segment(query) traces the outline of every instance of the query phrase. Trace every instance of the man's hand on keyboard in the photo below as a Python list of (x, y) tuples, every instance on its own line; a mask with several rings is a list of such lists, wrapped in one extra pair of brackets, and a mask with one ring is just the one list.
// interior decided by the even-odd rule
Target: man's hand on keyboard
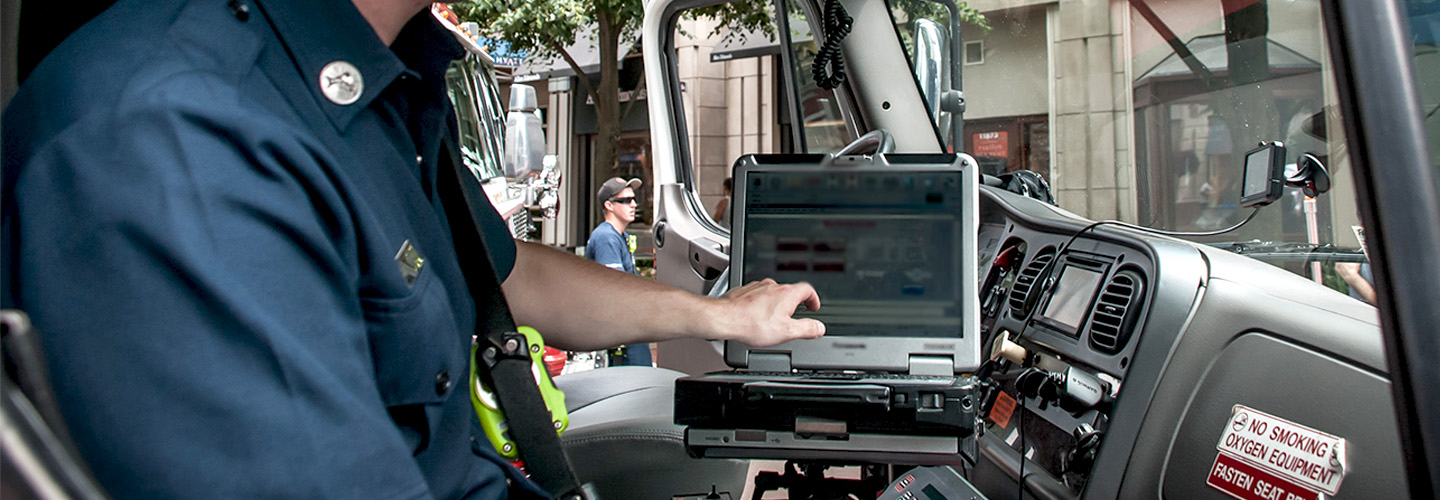
[(717, 330), (713, 338), (740, 341), (752, 346), (761, 347), (770, 346), (797, 339), (816, 338), (825, 334), (825, 326), (818, 320), (806, 318), (796, 319), (792, 315), (801, 304), (813, 312), (820, 308), (820, 299), (809, 283), (779, 284), (769, 278), (730, 291), (719, 299), (724, 304), (719, 309), (719, 317), (711, 319)]

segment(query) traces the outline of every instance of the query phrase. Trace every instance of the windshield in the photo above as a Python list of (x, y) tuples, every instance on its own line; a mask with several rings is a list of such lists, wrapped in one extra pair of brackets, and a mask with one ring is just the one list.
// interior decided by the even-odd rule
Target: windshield
[(446, 73), (447, 92), (455, 108), (459, 135), (459, 147), (464, 162), (482, 180), (503, 176), (502, 160), (504, 127), (503, 120), (504, 113), (500, 103), (498, 88), (490, 68), (472, 55), (452, 62)]
[[(1330, 173), (1333, 189), (1313, 199), (1291, 186), (1242, 227), (1218, 236), (1186, 237), (1271, 263), (1344, 292), (1352, 291), (1344, 275), (1360, 273), (1366, 260), (1345, 138), (1317, 0), (1253, 1), (1203, 0), (1184, 1), (1136, 0), (1128, 2), (971, 2), (987, 26), (963, 23), (960, 49), (966, 106), (961, 150), (976, 156), (985, 174), (1000, 176), (1019, 170), (1034, 171), (1049, 182), (1059, 207), (1094, 220), (1117, 219), (1161, 230), (1185, 232), (1215, 231), (1234, 225), (1252, 213), (1239, 204), (1245, 153), (1263, 142), (1278, 141), (1286, 145), (1284, 163), (1292, 170), (1303, 153), (1316, 157)], [(916, 50), (917, 18), (947, 23), (929, 2), (890, 0), (892, 18), (921, 79), (935, 57)], [(936, 119), (937, 134), (948, 136), (946, 120)]]
[(1430, 147), (1431, 163), (1440, 171), (1440, 50), (1436, 50), (1440, 42), (1440, 1), (1430, 0), (1411, 0), (1406, 2), (1409, 25), (1413, 47), (1414, 66), (1417, 76), (1417, 85), (1420, 91), (1420, 111), (1425, 119), (1427, 141)]

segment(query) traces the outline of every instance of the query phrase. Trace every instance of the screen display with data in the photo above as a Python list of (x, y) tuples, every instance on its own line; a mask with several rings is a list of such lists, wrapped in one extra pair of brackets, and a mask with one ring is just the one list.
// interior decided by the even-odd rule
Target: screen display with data
[(962, 204), (961, 173), (953, 171), (823, 172), (750, 172), (746, 178), (742, 275), (744, 283), (771, 277), (781, 283), (803, 281), (813, 284), (822, 299), (821, 311), (798, 314), (817, 318), (827, 324), (827, 336), (863, 335), (867, 336), (958, 337), (961, 327), (960, 271), (961, 208)]

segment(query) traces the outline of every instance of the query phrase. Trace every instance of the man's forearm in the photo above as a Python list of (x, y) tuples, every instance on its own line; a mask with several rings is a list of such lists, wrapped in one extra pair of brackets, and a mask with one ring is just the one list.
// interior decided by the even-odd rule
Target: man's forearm
[(537, 328), (553, 346), (571, 350), (595, 350), (630, 343), (685, 337), (702, 338), (713, 332), (708, 328), (715, 320), (710, 317), (719, 306), (716, 300), (699, 296), (643, 278), (609, 269), (579, 257), (533, 243), (517, 242), (516, 265), (503, 287), (513, 313), (518, 323)]
[(633, 275), (609, 270), (593, 262), (537, 244), (517, 242), (516, 264), (503, 288), (517, 322), (539, 329), (558, 349), (591, 350), (624, 344), (682, 338), (737, 340), (755, 346), (770, 346), (794, 340), (821, 337), (825, 332), (824, 324), (814, 319), (792, 317), (801, 304), (813, 311), (820, 309), (820, 298), (808, 283), (780, 284), (768, 279), (733, 289), (721, 298), (703, 297)]
[(1361, 276), (1356, 275), (1354, 280), (1346, 280), (1349, 285), (1361, 296), (1362, 300), (1372, 305), (1376, 305), (1376, 295), (1373, 286)]

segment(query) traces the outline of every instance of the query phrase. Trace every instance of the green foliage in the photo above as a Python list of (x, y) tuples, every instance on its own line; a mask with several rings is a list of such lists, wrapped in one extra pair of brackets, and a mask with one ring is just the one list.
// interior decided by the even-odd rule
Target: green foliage
[[(602, 12), (616, 27), (616, 33), (622, 45), (635, 40), (624, 38), (637, 32), (643, 17), (643, 0), (475, 0), (450, 4), (451, 9), (464, 21), (476, 22), (486, 36), (506, 40), (516, 50), (528, 51), (541, 60), (557, 57), (556, 49), (574, 44), (579, 36), (596, 23)], [(706, 36), (717, 36), (726, 28), (738, 33), (760, 33), (773, 38), (775, 31), (773, 4), (768, 0), (741, 0), (687, 11), (686, 18), (710, 18), (722, 21)], [(944, 5), (928, 0), (890, 0), (893, 9), (911, 14), (907, 23), (922, 17), (943, 21), (949, 17)], [(991, 29), (984, 15), (960, 1), (960, 18), (969, 25), (987, 31)]]
[(654, 258), (636, 257), (636, 265), (637, 273), (641, 278), (656, 279), (656, 269), (654, 265)]
[(1336, 271), (1334, 263), (1327, 262), (1322, 265), (1322, 281), (1324, 285), (1339, 292), (1348, 294), (1350, 290), (1350, 286)]
[[(917, 19), (926, 18), (944, 23), (949, 17), (948, 11), (944, 5), (930, 0), (887, 0), (891, 7), (892, 12), (897, 13), (903, 12), (909, 14), (909, 19), (901, 20), (897, 15), (897, 21), (903, 21), (908, 24)], [(979, 28), (984, 32), (988, 32), (991, 28), (986, 17), (963, 1), (957, 1), (960, 19), (964, 24), (961, 29), (974, 27)]]
[(531, 56), (543, 60), (559, 56), (557, 50), (575, 43), (579, 35), (596, 24), (600, 12), (610, 13), (613, 22), (618, 21), (621, 36), (638, 28), (642, 14), (641, 0), (477, 0), (450, 4), (451, 9), (464, 21), (476, 22), (485, 36), (506, 40), (514, 50), (531, 52)]
[[(619, 66), (603, 63), (614, 60), (616, 49), (633, 42), (643, 20), (645, 0), (474, 0), (449, 5), (462, 21), (478, 23), (482, 35), (508, 42), (514, 51), (528, 51), (534, 60), (545, 61), (565, 57), (575, 67), (574, 54), (563, 54), (565, 48), (576, 44), (581, 34), (588, 34), (602, 56), (602, 71), (598, 79), (580, 78), (581, 86), (595, 100), (598, 125), (594, 164), (601, 180), (611, 174), (616, 161), (616, 145), (622, 111), (618, 109), (618, 92)], [(717, 36), (726, 27), (743, 37), (747, 33), (760, 33), (774, 40), (775, 33), (774, 8), (770, 0), (739, 0), (686, 12), (688, 18), (708, 18), (720, 20), (717, 26), (708, 36)], [(908, 25), (921, 16), (939, 20), (948, 19), (948, 12), (942, 5), (928, 0), (889, 0), (893, 10), (904, 10), (906, 19), (900, 21)], [(988, 24), (981, 14), (962, 3), (960, 14), (963, 19), (988, 30)], [(610, 40), (599, 40), (605, 33), (614, 38)], [(913, 31), (913, 27), (905, 26), (906, 31)]]
[(741, 0), (687, 11), (685, 15), (688, 19), (704, 18), (718, 19), (722, 21), (706, 36), (711, 37), (717, 36), (727, 27), (732, 31), (740, 34), (754, 32), (762, 33), (773, 39), (775, 34), (774, 11), (773, 4), (767, 0)]
[[(943, 4), (928, 0), (888, 0), (899, 33), (908, 53), (914, 55), (914, 45), (915, 21), (921, 19), (930, 19), (948, 27), (949, 13)], [(976, 35), (974, 28), (979, 28), (982, 35), (991, 29), (985, 16), (964, 2), (958, 2), (962, 33), (962, 37)]]

